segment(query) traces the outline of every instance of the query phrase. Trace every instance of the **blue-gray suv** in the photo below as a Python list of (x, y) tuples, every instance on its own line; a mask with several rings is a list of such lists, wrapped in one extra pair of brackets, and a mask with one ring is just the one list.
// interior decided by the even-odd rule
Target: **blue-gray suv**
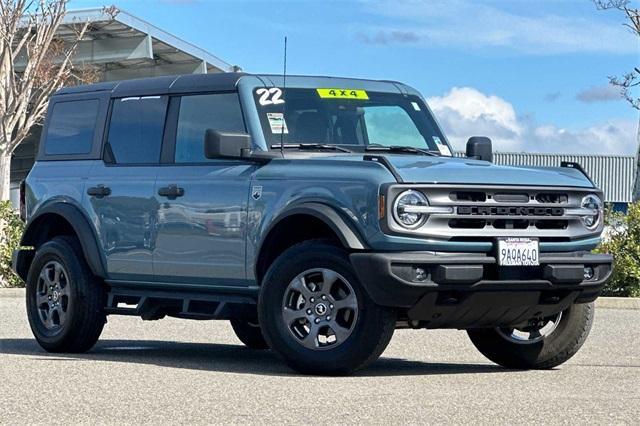
[(321, 374), (348, 374), (378, 359), (397, 328), (430, 329), (445, 328), (466, 329), (474, 345), (489, 359), (510, 369), (551, 368), (571, 358), (585, 341), (593, 321), (593, 304), (611, 273), (611, 256), (590, 253), (599, 243), (603, 227), (603, 196), (577, 163), (567, 163), (555, 168), (502, 167), (492, 164), (491, 141), (484, 137), (470, 137), (465, 158), (457, 158), (424, 99), (415, 89), (398, 82), (319, 77), (225, 74), (163, 77), (62, 88), (51, 99), (36, 163), (21, 189), (21, 211), (27, 223), (20, 250), (14, 252), (14, 269), (27, 283), (27, 312), (32, 330), (41, 347), (52, 352), (87, 352), (98, 340), (108, 315), (134, 315), (150, 321), (167, 317), (230, 320), (239, 339), (252, 349), (271, 348), (298, 372)]

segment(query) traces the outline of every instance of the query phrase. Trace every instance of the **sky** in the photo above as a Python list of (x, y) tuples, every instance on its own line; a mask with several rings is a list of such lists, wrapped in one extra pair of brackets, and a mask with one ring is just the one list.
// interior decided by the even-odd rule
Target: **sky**
[[(283, 68), (283, 37), (288, 36), (288, 73), (334, 75), (349, 77), (399, 80), (416, 88), (424, 95), (455, 149), (463, 150), (468, 137), (478, 135), (491, 137), (496, 151), (619, 154), (635, 154), (638, 144), (639, 115), (608, 83), (608, 76), (622, 75), (640, 66), (640, 40), (624, 27), (625, 16), (616, 10), (601, 11), (589, 0), (297, 0), (280, 1), (235, 0), (118, 0), (114, 5), (212, 53), (216, 56), (249, 72), (281, 73)], [(90, 0), (70, 0), (69, 9), (100, 7), (106, 3)], [(632, 6), (640, 7), (639, 0), (632, 0)]]

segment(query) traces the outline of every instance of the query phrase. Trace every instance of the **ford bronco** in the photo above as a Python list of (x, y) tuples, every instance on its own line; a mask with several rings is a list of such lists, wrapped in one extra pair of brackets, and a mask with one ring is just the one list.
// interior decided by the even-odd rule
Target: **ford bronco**
[(21, 188), (21, 213), (27, 222), (21, 249), (14, 253), (14, 270), (27, 282), (27, 311), (31, 329), (41, 347), (50, 352), (84, 352), (95, 346), (109, 315), (133, 315), (149, 321), (167, 317), (229, 320), (239, 339), (249, 348), (274, 350), (296, 371), (318, 374), (348, 374), (378, 359), (397, 329), (464, 329), (481, 354), (504, 367), (520, 369), (548, 369), (563, 363), (577, 352), (589, 333), (594, 313), (594, 303), (611, 273), (612, 257), (593, 253), (603, 229), (602, 193), (576, 163), (550, 168), (494, 166), (489, 138), (470, 137), (465, 159), (456, 156), (423, 97), (414, 89), (399, 82), (319, 77), (230, 74), (189, 75), (104, 83), (60, 89), (51, 99), (35, 165)]

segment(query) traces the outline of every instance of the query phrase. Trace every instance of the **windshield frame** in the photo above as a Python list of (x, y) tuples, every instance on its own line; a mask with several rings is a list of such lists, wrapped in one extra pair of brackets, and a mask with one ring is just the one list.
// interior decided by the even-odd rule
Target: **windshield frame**
[[(304, 89), (315, 90), (319, 88), (334, 87), (346, 87), (358, 90), (364, 90), (370, 93), (376, 93), (396, 95), (401, 95), (414, 101), (420, 106), (420, 112), (429, 123), (444, 146), (448, 148), (452, 157), (454, 152), (448, 139), (437, 119), (420, 93), (414, 89), (403, 84), (385, 81), (376, 81), (322, 77), (287, 76), (287, 88), (292, 89)], [(277, 145), (280, 141), (279, 136), (275, 142), (273, 137), (267, 139), (260, 114), (265, 112), (260, 110), (255, 95), (255, 90), (261, 88), (283, 88), (277, 83), (283, 83), (282, 76), (244, 76), (238, 83), (242, 106), (245, 113), (245, 120), (255, 148), (264, 151), (279, 150), (275, 147), (270, 149), (271, 145)], [(440, 156), (444, 154), (440, 151), (430, 147), (423, 132), (410, 114), (405, 110), (425, 140), (425, 146), (420, 148)], [(328, 144), (346, 148), (354, 152), (365, 152), (368, 145), (356, 144)], [(284, 143), (291, 145), (297, 142), (289, 141), (284, 137)], [(286, 94), (282, 94), (286, 102)]]

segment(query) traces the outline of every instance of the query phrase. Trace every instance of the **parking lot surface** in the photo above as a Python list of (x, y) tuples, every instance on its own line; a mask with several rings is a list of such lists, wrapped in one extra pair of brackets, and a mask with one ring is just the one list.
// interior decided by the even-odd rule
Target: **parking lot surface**
[(169, 319), (152, 322), (126, 317), (110, 317), (100, 342), (90, 353), (79, 355), (49, 354), (40, 349), (32, 337), (27, 323), (22, 298), (0, 298), (0, 424), (46, 423), (50, 424), (195, 423), (302, 423), (415, 424), (419, 423), (542, 424), (638, 424), (640, 417), (640, 311), (599, 309), (591, 335), (580, 352), (564, 366), (552, 371), (509, 371), (493, 365), (477, 352), (463, 331), (398, 330), (381, 359), (369, 368), (351, 377), (310, 377), (294, 374), (271, 351), (254, 351), (244, 348), (236, 338), (227, 322), (206, 322)]

